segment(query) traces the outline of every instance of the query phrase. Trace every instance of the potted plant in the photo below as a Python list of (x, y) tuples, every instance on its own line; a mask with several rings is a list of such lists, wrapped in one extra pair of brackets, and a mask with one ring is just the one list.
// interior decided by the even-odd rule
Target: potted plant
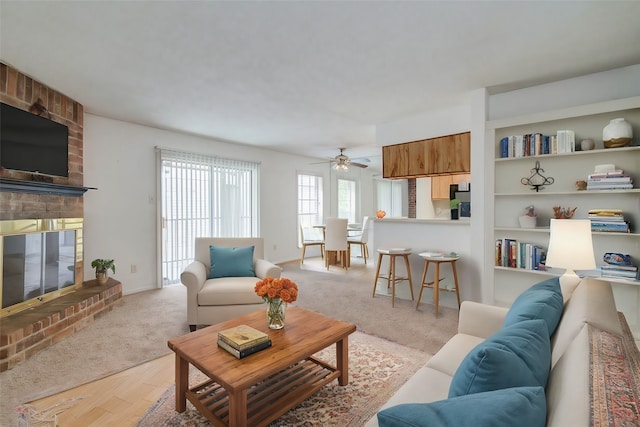
[(455, 220), (459, 219), (459, 206), (461, 202), (459, 199), (451, 199), (450, 202), (451, 220)]
[(523, 215), (519, 216), (518, 220), (521, 228), (535, 228), (537, 224), (537, 214), (533, 205), (530, 205), (526, 207)]
[(96, 276), (99, 285), (103, 285), (107, 283), (108, 277), (108, 270), (111, 270), (115, 275), (115, 266), (113, 258), (109, 260), (105, 259), (94, 259), (91, 263), (92, 268), (95, 268)]

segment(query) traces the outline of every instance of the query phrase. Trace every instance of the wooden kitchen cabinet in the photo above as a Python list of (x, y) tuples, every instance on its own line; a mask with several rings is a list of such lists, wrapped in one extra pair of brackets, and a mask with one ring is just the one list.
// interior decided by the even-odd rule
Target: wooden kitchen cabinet
[(464, 173), (470, 172), (470, 132), (462, 133), (383, 147), (383, 178), (407, 178)]
[(431, 196), (432, 200), (449, 200), (450, 196), (450, 184), (457, 184), (461, 182), (471, 182), (471, 174), (455, 174), (453, 175), (447, 175), (435, 176), (431, 177)]
[(383, 146), (383, 178), (399, 178), (408, 176), (409, 172), (409, 148), (407, 144), (396, 144), (398, 145)]

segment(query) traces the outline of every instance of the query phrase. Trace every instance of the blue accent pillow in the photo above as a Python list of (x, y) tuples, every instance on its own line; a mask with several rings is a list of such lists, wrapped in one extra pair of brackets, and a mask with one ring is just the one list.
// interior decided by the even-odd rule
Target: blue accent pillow
[(469, 394), (520, 386), (546, 386), (551, 364), (550, 340), (547, 331), (547, 325), (543, 319), (523, 321), (511, 326), (502, 329), (478, 345), (467, 354), (454, 374), (449, 390), (449, 398)]
[(402, 404), (377, 412), (379, 427), (459, 427), (463, 426), (486, 427), (511, 427), (515, 426), (538, 427), (544, 427), (546, 423), (547, 411), (545, 394), (543, 387), (518, 387), (457, 397), (425, 404)]
[(253, 261), (254, 246), (240, 247), (219, 247), (211, 245), (210, 250), (211, 269), (208, 278), (211, 279), (225, 277), (255, 277)]
[(509, 326), (523, 320), (534, 319), (543, 319), (547, 324), (549, 336), (552, 336), (556, 329), (561, 317), (564, 307), (562, 294), (558, 276), (536, 284), (531, 287), (518, 296), (510, 308), (504, 320), (503, 326)]

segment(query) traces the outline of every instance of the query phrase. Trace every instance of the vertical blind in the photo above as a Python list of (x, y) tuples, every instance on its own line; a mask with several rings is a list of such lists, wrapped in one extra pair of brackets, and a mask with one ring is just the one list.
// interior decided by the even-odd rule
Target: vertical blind
[(259, 163), (235, 160), (158, 148), (161, 206), (161, 259), (163, 284), (179, 283), (179, 274), (194, 258), (194, 237), (259, 237), (258, 189), (259, 185)]

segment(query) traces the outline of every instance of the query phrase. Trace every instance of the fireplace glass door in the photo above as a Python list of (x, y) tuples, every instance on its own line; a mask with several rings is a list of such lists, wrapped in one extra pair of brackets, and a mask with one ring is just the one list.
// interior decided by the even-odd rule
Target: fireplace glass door
[(75, 281), (76, 241), (76, 230), (66, 230), (5, 236), (3, 240), (3, 264), (2, 309), (74, 285)]

